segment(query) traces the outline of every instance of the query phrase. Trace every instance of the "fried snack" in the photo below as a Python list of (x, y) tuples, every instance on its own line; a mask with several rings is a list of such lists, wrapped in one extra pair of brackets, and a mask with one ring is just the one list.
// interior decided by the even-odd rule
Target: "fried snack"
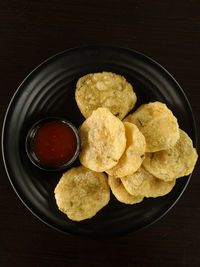
[(196, 150), (193, 146), (192, 140), (190, 138), (184, 131), (180, 129), (180, 137), (174, 147), (169, 149), (153, 153), (146, 153), (144, 162), (143, 160), (143, 165), (145, 169), (155, 176), (165, 181), (170, 181), (174, 179), (182, 177), (190, 174), (193, 170), (198, 157)]
[(120, 179), (115, 177), (109, 176), (108, 181), (112, 192), (117, 199), (119, 201), (126, 204), (135, 204), (141, 202), (143, 202), (142, 201), (144, 197), (142, 196), (134, 196), (128, 193), (124, 187)]
[(171, 191), (175, 184), (176, 179), (168, 182), (166, 182), (161, 180), (152, 175), (148, 172), (142, 167), (140, 167), (136, 172), (131, 175), (126, 176), (121, 178), (121, 180), (125, 188), (130, 194), (135, 196), (139, 195), (140, 196), (141, 195), (148, 198), (149, 197), (157, 197), (162, 196), (167, 194)]
[(160, 102), (150, 102), (152, 103), (142, 105), (133, 113), (123, 120), (136, 124), (145, 137), (146, 141), (146, 152), (154, 152), (167, 149), (174, 146), (179, 138), (179, 128), (177, 120), (173, 113), (168, 109), (166, 105)]
[(82, 166), (71, 169), (65, 173), (63, 175), (55, 189), (55, 197), (57, 205), (60, 211), (66, 214), (71, 220), (78, 221), (84, 220), (92, 217), (109, 202), (110, 198), (110, 191), (108, 183), (108, 179), (106, 175), (102, 173), (98, 173), (90, 170)]
[(125, 128), (126, 140), (127, 140), (126, 144), (126, 148), (122, 156), (117, 164), (111, 169), (106, 171), (110, 176), (121, 177), (134, 173), (140, 166), (141, 165), (144, 158), (144, 156), (146, 145), (145, 139), (143, 135), (139, 130), (137, 126), (131, 123), (127, 122), (124, 123)]
[(125, 129), (122, 121), (116, 117), (106, 108), (98, 108), (95, 112), (94, 110), (90, 117), (84, 121), (79, 130), (80, 137), (81, 141), (81, 151), (79, 157), (81, 164), (90, 169), (98, 172), (102, 172), (112, 168), (117, 164), (125, 149), (126, 145)]
[(81, 112), (86, 119), (91, 115), (93, 111), (100, 107), (105, 107), (109, 109), (114, 115), (121, 119), (123, 119), (126, 115), (134, 106), (136, 102), (136, 96), (130, 83), (128, 83), (124, 77), (110, 72), (104, 72), (100, 73), (87, 74), (79, 79), (76, 86), (75, 97), (78, 106)]

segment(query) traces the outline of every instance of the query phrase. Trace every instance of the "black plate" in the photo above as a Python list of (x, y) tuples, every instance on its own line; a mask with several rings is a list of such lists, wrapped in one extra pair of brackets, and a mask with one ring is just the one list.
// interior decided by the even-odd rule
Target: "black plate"
[[(137, 95), (138, 100), (136, 108), (143, 103), (157, 100), (166, 103), (178, 119), (180, 127), (188, 133), (196, 147), (196, 128), (190, 105), (183, 91), (171, 75), (157, 63), (149, 58), (135, 51), (118, 47), (100, 46), (87, 46), (68, 50), (52, 57), (35, 69), (22, 83), (12, 99), (5, 117), (2, 138), (3, 157), (9, 179), (19, 197), (28, 208), (39, 218), (44, 222), (57, 229), (67, 233), (96, 238), (105, 238), (114, 237), (138, 230), (153, 223), (166, 213), (175, 203), (182, 194), (188, 183), (190, 176), (177, 180), (176, 185), (170, 194), (154, 199), (146, 199), (141, 203), (132, 206), (120, 203), (112, 195), (110, 203), (91, 219), (80, 222), (73, 222), (58, 210), (54, 198), (54, 189), (61, 175), (60, 173), (53, 174), (40, 170), (31, 163), (27, 157), (25, 150), (25, 138), (28, 130), (36, 121), (47, 116), (58, 116), (63, 117), (70, 121), (77, 127), (81, 124), (84, 119), (80, 113), (74, 98), (75, 85), (79, 77), (92, 72), (110, 71), (124, 76), (132, 84)], [(76, 161), (75, 165), (80, 164)]]

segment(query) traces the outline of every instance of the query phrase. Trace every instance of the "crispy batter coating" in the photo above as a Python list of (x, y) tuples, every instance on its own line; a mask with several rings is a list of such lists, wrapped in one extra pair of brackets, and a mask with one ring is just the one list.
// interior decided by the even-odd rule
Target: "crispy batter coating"
[(173, 113), (168, 109), (166, 105), (160, 102), (150, 102), (152, 103), (142, 105), (133, 113), (128, 116), (123, 120), (136, 124), (145, 137), (146, 141), (146, 152), (154, 152), (166, 149), (173, 147), (179, 138), (179, 128), (177, 120)]
[(82, 166), (71, 169), (65, 173), (63, 175), (55, 189), (55, 198), (59, 209), (68, 216), (71, 220), (78, 221), (84, 220), (92, 217), (109, 202), (110, 198), (110, 191), (108, 183), (108, 177), (103, 173), (98, 173), (90, 170)]
[(142, 167), (140, 167), (136, 172), (131, 175), (126, 176), (121, 178), (121, 180), (126, 190), (132, 195), (141, 195), (145, 197), (157, 197), (165, 195), (169, 193), (173, 188), (175, 184), (175, 180), (174, 180), (167, 182), (164, 181), (159, 179), (152, 175), (148, 172)]
[(122, 177), (131, 174), (137, 170), (141, 165), (144, 158), (145, 151), (146, 145), (145, 139), (143, 135), (139, 130), (137, 126), (133, 124), (128, 122), (124, 122), (126, 137), (127, 141), (126, 144), (126, 148), (122, 156), (117, 164), (111, 169), (106, 171), (109, 175), (118, 177)]
[(123, 119), (126, 115), (134, 106), (136, 102), (136, 95), (130, 83), (128, 83), (124, 77), (110, 72), (104, 72), (100, 73), (96, 73), (88, 74), (84, 76), (79, 79), (76, 86), (75, 97), (78, 106), (81, 112), (86, 119), (91, 115), (93, 111), (100, 107), (104, 107), (108, 108), (111, 112), (119, 118)]
[(168, 181), (188, 175), (192, 172), (196, 163), (198, 156), (196, 150), (193, 146), (192, 140), (190, 138), (184, 131), (180, 129), (180, 137), (175, 146), (169, 149), (153, 153), (146, 153), (145, 158), (143, 165), (145, 169), (155, 176), (165, 181)]
[(142, 196), (134, 196), (128, 193), (124, 187), (120, 179), (115, 177), (109, 176), (108, 180), (109, 182), (110, 187), (112, 192), (117, 199), (119, 201), (126, 204), (135, 204), (141, 202), (143, 202), (142, 201), (144, 197)]
[(86, 167), (92, 170), (99, 172), (105, 171), (111, 168), (117, 164), (125, 149), (126, 145), (126, 141), (124, 124), (106, 108), (99, 108), (94, 111), (90, 117), (84, 121), (79, 130), (80, 137), (81, 141), (81, 151), (79, 157), (81, 163)]

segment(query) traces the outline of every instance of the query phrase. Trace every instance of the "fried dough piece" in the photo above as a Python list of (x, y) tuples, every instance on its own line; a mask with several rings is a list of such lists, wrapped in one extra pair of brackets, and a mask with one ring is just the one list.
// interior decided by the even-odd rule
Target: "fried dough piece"
[(124, 124), (106, 108), (98, 108), (97, 110), (93, 111), (92, 115), (87, 119), (83, 123), (79, 129), (79, 131), (81, 142), (81, 151), (79, 157), (81, 164), (90, 169), (98, 172), (102, 172), (112, 168), (117, 164), (125, 149), (126, 145), (126, 141)]
[(111, 169), (106, 171), (110, 176), (121, 177), (134, 173), (141, 165), (143, 160), (144, 160), (144, 156), (146, 145), (145, 139), (143, 135), (139, 130), (137, 126), (133, 124), (128, 122), (124, 122), (126, 138), (127, 142), (126, 143), (126, 148), (122, 156), (117, 164)]
[(100, 73), (96, 73), (88, 74), (84, 76), (79, 79), (76, 86), (75, 97), (78, 106), (81, 112), (86, 119), (91, 115), (93, 111), (100, 107), (104, 107), (108, 108), (111, 112), (119, 118), (123, 119), (126, 115), (134, 106), (136, 102), (136, 95), (130, 83), (128, 83), (124, 77), (110, 72), (104, 72)]
[(121, 180), (125, 188), (130, 194), (135, 196), (140, 195), (144, 196), (145, 197), (157, 197), (165, 195), (169, 193), (173, 188), (176, 180), (174, 180), (167, 182), (161, 180), (152, 175), (148, 172), (142, 167), (140, 167), (136, 172), (131, 175), (126, 176), (121, 178)]
[(78, 166), (80, 167), (73, 168), (68, 171), (64, 173), (60, 180), (55, 189), (55, 197), (58, 208), (70, 218), (71, 220), (78, 221), (84, 220), (92, 217), (109, 202), (110, 198), (110, 189), (108, 184), (108, 180), (107, 176), (103, 173), (98, 173), (90, 170), (82, 166)]
[(142, 196), (134, 196), (128, 193), (124, 187), (120, 179), (115, 177), (109, 176), (108, 181), (112, 192), (117, 199), (119, 201), (126, 204), (135, 204), (141, 202), (143, 202), (142, 201), (144, 197)]
[(129, 122), (136, 124), (139, 129), (145, 137), (146, 141), (146, 152), (154, 152), (167, 149), (173, 147), (179, 138), (179, 128), (177, 120), (173, 113), (168, 109), (166, 105), (160, 102), (150, 102), (152, 103), (142, 105), (133, 113), (123, 120)]
[(192, 140), (190, 138), (184, 131), (180, 129), (180, 137), (175, 146), (169, 149), (153, 153), (146, 153), (144, 162), (143, 160), (143, 165), (148, 172), (161, 179), (165, 181), (168, 181), (188, 175), (192, 172), (196, 163), (198, 156), (196, 150), (193, 146)]

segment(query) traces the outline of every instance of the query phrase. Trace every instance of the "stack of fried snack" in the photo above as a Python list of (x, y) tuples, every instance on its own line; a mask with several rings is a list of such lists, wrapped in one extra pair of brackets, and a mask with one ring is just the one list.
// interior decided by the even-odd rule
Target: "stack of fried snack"
[(108, 203), (110, 198), (110, 187), (112, 192), (119, 201), (128, 204), (135, 204), (140, 202), (145, 198), (162, 196), (168, 194), (175, 185), (176, 179), (190, 174), (193, 170), (198, 157), (196, 150), (193, 146), (192, 141), (186, 133), (180, 129), (176, 118), (164, 103), (158, 102), (152, 102), (141, 106), (135, 111), (124, 119), (127, 114), (134, 106), (136, 102), (136, 96), (130, 83), (127, 82), (124, 77), (113, 73), (104, 72), (102, 73), (89, 74), (78, 79), (75, 95), (77, 104), (81, 112), (86, 119), (80, 127), (79, 132), (81, 143), (81, 151), (79, 157), (82, 166), (71, 169), (64, 174), (55, 189), (55, 196), (58, 208), (68, 216), (72, 220), (78, 221), (93, 217), (96, 213)]

